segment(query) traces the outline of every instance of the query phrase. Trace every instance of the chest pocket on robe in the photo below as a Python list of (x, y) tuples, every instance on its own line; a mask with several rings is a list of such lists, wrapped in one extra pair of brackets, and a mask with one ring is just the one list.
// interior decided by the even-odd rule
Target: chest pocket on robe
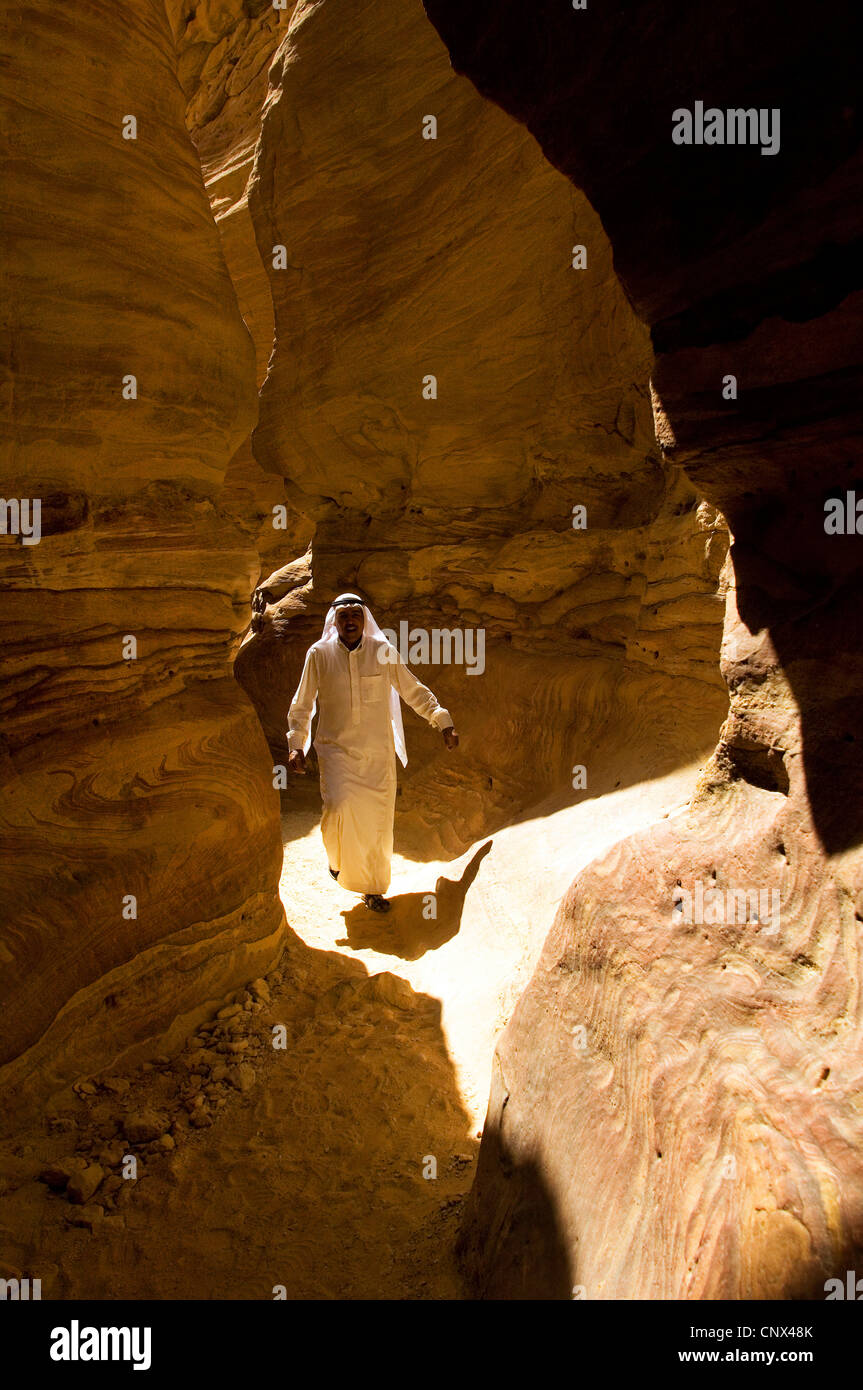
[(361, 696), (363, 704), (372, 704), (380, 702), (384, 697), (387, 682), (384, 675), (377, 675), (361, 677)]

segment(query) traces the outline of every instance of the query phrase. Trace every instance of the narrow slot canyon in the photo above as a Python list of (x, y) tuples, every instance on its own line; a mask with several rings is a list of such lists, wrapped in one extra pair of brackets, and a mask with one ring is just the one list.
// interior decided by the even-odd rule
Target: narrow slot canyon
[[(66, 9), (27, 0), (4, 26), (4, 377), (0, 1020), (0, 1280), (38, 1280), (45, 1300), (813, 1300), (861, 1257), (861, 691), (861, 372), (859, 63), (840, 4), (805, 31), (774, 4), (525, 7), (506, 0), (140, 0), (122, 17), (104, 0)], [(291, 700), (338, 594), (356, 595), (454, 722), (458, 747), (403, 704), (408, 763), (398, 766), (388, 912), (332, 880), (321, 830), (325, 739), (296, 765)], [(776, 152), (676, 144), (671, 113), (697, 102), (783, 113)]]

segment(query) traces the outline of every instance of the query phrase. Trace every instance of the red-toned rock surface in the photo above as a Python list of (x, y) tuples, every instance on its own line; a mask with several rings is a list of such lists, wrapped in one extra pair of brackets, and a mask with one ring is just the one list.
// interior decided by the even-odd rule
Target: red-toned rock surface
[[(559, 914), (542, 963), (503, 1040), (466, 1246), (476, 1287), (500, 1298), (541, 1291), (566, 1298), (580, 1284), (588, 1297), (823, 1296), (824, 1278), (860, 1252), (859, 1118), (854, 1100), (861, 1067), (858, 954), (863, 893), (861, 772), (860, 539), (824, 534), (825, 502), (859, 480), (861, 168), (857, 61), (845, 7), (825, 6), (812, 26), (774, 7), (732, 3), (708, 25), (697, 8), (668, 3), (633, 10), (595, 6), (578, 13), (560, 7), (425, 0), (458, 70), (530, 128), (553, 163), (587, 193), (611, 239), (617, 270), (654, 343), (658, 433), (698, 489), (730, 522), (734, 574), (722, 654), (732, 707), (714, 761), (687, 818), (624, 844), (577, 879)], [(714, 876), (719, 886), (780, 890), (782, 924), (775, 938), (750, 925), (671, 926), (673, 889)], [(671, 140), (672, 112), (700, 100), (718, 106), (781, 109), (781, 149), (677, 146)], [(570, 1028), (585, 1028), (585, 1052), (573, 1052)], [(737, 400), (722, 395), (728, 374), (737, 378)]]

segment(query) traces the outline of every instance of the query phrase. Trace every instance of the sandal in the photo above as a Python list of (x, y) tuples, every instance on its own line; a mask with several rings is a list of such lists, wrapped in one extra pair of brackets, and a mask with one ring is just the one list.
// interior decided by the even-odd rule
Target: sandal
[(363, 897), (363, 902), (370, 910), (380, 913), (385, 913), (389, 911), (391, 905), (389, 901), (379, 894), (365, 894)]

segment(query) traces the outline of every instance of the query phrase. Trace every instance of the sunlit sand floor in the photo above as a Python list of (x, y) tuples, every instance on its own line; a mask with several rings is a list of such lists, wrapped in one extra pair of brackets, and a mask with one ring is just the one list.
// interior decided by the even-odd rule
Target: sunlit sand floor
[(390, 914), (379, 915), (364, 907), (358, 895), (341, 890), (329, 876), (319, 829), (305, 827), (320, 807), (316, 786), (308, 785), (281, 818), (286, 842), (281, 894), (292, 929), (313, 949), (339, 952), (362, 963), (371, 975), (387, 971), (440, 1002), (443, 1038), (456, 1075), (460, 1098), (474, 1130), (482, 1126), (488, 1095), (494, 1044), (530, 976), (560, 900), (579, 871), (613, 844), (683, 806), (692, 794), (700, 763), (694, 762), (667, 775), (561, 809), (539, 804), (530, 818), (479, 841), (455, 861), (419, 863), (394, 855)]

